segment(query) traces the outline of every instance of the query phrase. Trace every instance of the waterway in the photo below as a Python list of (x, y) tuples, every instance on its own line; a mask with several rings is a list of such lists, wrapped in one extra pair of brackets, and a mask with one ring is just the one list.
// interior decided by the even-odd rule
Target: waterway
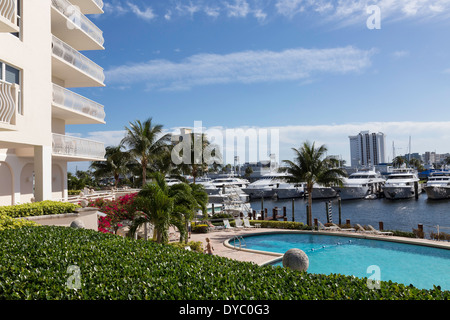
[[(383, 198), (371, 200), (341, 200), (341, 222), (345, 223), (348, 219), (352, 225), (357, 223), (363, 226), (367, 225), (371, 225), (377, 229), (379, 228), (379, 222), (383, 222), (384, 230), (397, 230), (410, 232), (414, 229), (417, 229), (419, 224), (422, 224), (425, 232), (429, 236), (429, 232), (437, 232), (437, 226), (439, 225), (440, 232), (450, 233), (450, 200), (432, 200), (428, 199), (426, 193), (422, 193), (417, 200), (415, 198), (398, 200), (391, 200)], [(292, 203), (294, 203), (294, 221), (306, 223), (306, 213), (307, 199), (298, 198), (293, 201), (291, 199), (287, 200), (265, 199), (263, 205), (259, 199), (251, 200), (251, 208), (260, 212), (262, 204), (268, 211), (268, 216), (272, 216), (272, 208), (276, 207), (281, 208), (286, 207), (288, 221), (292, 221)], [(327, 222), (327, 217), (326, 202), (331, 201), (331, 216), (334, 223), (339, 223), (339, 203), (336, 197), (335, 199), (317, 200), (313, 200), (312, 211), (312, 217), (317, 219), (324, 224)]]

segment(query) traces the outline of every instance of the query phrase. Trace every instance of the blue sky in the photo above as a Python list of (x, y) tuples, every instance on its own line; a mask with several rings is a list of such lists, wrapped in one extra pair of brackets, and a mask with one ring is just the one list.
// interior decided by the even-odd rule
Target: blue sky
[[(439, 153), (450, 152), (450, 42), (447, 37), (450, 24), (450, 0), (377, 0), (330, 1), (326, 0), (188, 0), (104, 0), (104, 14), (88, 17), (104, 31), (106, 51), (82, 52), (105, 69), (107, 87), (76, 89), (79, 93), (105, 106), (107, 124), (67, 126), (67, 133), (102, 141), (107, 145), (118, 143), (123, 135), (123, 129), (131, 120), (151, 118), (170, 132), (179, 127), (192, 127), (195, 121), (202, 121), (204, 127), (235, 128), (278, 128), (280, 132), (280, 160), (292, 158), (290, 148), (297, 147), (305, 140), (326, 144), (330, 153), (349, 160), (349, 136), (362, 130), (381, 131), (386, 134), (388, 147), (394, 140), (399, 154), (407, 152), (408, 140), (412, 136), (412, 152), (435, 151)], [(369, 29), (367, 21), (371, 22), (373, 11), (366, 11), (369, 5), (376, 5), (380, 12), (381, 29)], [(393, 157), (390, 146), (386, 155)]]

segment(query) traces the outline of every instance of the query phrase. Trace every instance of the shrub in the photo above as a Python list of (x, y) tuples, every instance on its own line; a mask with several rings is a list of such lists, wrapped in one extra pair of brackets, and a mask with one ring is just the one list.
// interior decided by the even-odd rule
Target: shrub
[[(443, 291), (437, 287), (432, 290), (420, 290), (414, 287), (390, 282), (381, 282), (381, 290), (370, 290), (367, 286), (367, 278), (359, 278), (334, 274), (328, 276), (295, 271), (280, 267), (262, 266), (247, 262), (241, 262), (214, 255), (206, 255), (148, 241), (135, 240), (89, 230), (58, 227), (39, 226), (0, 231), (0, 299), (17, 300), (184, 300), (317, 300), (331, 299), (336, 300), (382, 300), (393, 299), (428, 300), (450, 300), (450, 291)], [(67, 285), (75, 273), (68, 272), (72, 266), (79, 268), (80, 286), (76, 290)]]
[(199, 224), (197, 225), (193, 225), (192, 228), (192, 232), (195, 233), (208, 233), (209, 231), (209, 226), (205, 224)]
[(131, 220), (134, 218), (134, 214), (133, 203), (137, 193), (132, 193), (120, 197), (116, 200), (107, 200), (100, 198), (92, 200), (88, 203), (88, 207), (94, 207), (98, 208), (100, 212), (104, 213), (108, 216), (99, 218), (99, 225), (98, 230), (103, 233), (114, 233), (120, 225), (120, 221), (127, 220)]
[(203, 251), (203, 246), (202, 242), (198, 241), (191, 241), (187, 244), (178, 242), (172, 242), (168, 244), (170, 245), (181, 249), (185, 249), (186, 246), (189, 246), (191, 249), (193, 251), (202, 253)]
[(256, 224), (260, 224), (262, 229), (263, 228), (267, 228), (284, 229), (307, 230), (311, 230), (312, 228), (300, 222), (279, 221), (263, 220), (250, 220), (250, 224), (252, 225)]
[(0, 232), (7, 229), (11, 229), (20, 228), (26, 226), (37, 226), (38, 224), (32, 221), (26, 220), (27, 219), (12, 218), (3, 214), (0, 214)]
[(17, 205), (7, 206), (0, 207), (0, 215), (2, 214), (13, 218), (35, 216), (50, 215), (68, 213), (74, 212), (75, 209), (79, 206), (75, 204), (55, 201), (51, 201), (47, 200), (47, 201), (38, 202), (34, 203), (29, 203)]

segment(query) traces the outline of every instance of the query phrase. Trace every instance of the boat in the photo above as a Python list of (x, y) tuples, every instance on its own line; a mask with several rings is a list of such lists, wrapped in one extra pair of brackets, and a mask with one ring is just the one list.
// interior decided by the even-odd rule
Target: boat
[(343, 186), (333, 187), (338, 193), (339, 197), (343, 200), (354, 199), (373, 199), (377, 197), (377, 195), (381, 193), (382, 187), (386, 181), (379, 172), (373, 170), (367, 169), (369, 170), (364, 170), (353, 173), (347, 178), (343, 178)]
[(324, 186), (319, 184), (314, 184), (313, 186), (312, 195), (312, 199), (324, 199), (335, 198), (337, 195), (337, 191), (331, 187)]
[(267, 173), (260, 179), (256, 181), (251, 183), (246, 187), (241, 189), (252, 199), (269, 198), (276, 196), (276, 189), (278, 185), (285, 182), (284, 179), (287, 175), (283, 173)]
[(210, 182), (218, 188), (222, 188), (225, 186), (233, 186), (241, 188), (247, 187), (249, 185), (249, 181), (246, 179), (244, 179), (230, 175), (231, 176), (226, 177), (214, 179)]
[(304, 188), (303, 184), (299, 183), (295, 183), (281, 182), (282, 183), (278, 183), (275, 192), (278, 199), (289, 199), (302, 197), (304, 194)]
[(418, 175), (416, 170), (409, 168), (404, 167), (402, 168), (391, 169), (391, 172), (388, 176), (383, 188), (384, 194), (387, 199), (406, 199), (411, 198), (417, 196), (421, 193), (421, 184), (420, 186)]
[(433, 200), (444, 199), (450, 199), (450, 171), (435, 171), (431, 172), (424, 188), (428, 198)]
[(212, 179), (203, 177), (202, 178), (198, 178), (195, 183), (198, 184), (203, 185), (204, 188), (208, 195), (217, 195), (222, 190), (219, 188), (214, 184)]

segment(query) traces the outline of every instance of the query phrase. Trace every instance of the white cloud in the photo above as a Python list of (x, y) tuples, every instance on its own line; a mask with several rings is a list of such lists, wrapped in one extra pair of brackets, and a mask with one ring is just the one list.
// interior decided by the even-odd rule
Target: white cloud
[(136, 5), (132, 3), (129, 2), (127, 3), (131, 11), (132, 12), (138, 17), (149, 21), (154, 19), (155, 17), (156, 19), (156, 14), (153, 13), (153, 9), (150, 7), (148, 7), (143, 10), (142, 10)]
[[(145, 7), (142, 9), (138, 6), (130, 1), (123, 3), (118, 0), (114, 0), (110, 2), (105, 2), (103, 9), (106, 15), (110, 15), (119, 16), (131, 13), (135, 15), (139, 18), (144, 20), (149, 21), (156, 19), (157, 15), (153, 11), (152, 7)], [(104, 15), (93, 15), (98, 18), (100, 18)]]
[(250, 9), (249, 5), (246, 0), (234, 0), (234, 3), (232, 3), (226, 2), (225, 5), (227, 9), (228, 13), (228, 16), (233, 17), (245, 17), (249, 14), (250, 10)]
[(362, 50), (349, 46), (349, 47), (325, 49), (289, 49), (281, 52), (267, 51), (246, 51), (221, 55), (217, 54), (199, 54), (189, 57), (178, 63), (165, 60), (152, 60), (146, 63), (119, 66), (106, 71), (106, 78), (108, 83), (120, 82), (122, 85), (135, 82), (146, 83), (149, 89), (178, 90), (191, 88), (195, 86), (200, 86), (214, 84), (241, 83), (245, 84), (267, 82), (292, 81), (306, 80), (313, 76), (323, 74), (344, 74), (352, 72), (360, 72), (369, 67), (374, 50)]
[[(317, 146), (324, 144), (328, 149), (328, 155), (338, 155), (350, 164), (350, 157), (349, 136), (357, 134), (362, 131), (383, 132), (386, 136), (386, 161), (392, 161), (392, 143), (395, 143), (396, 155), (408, 154), (409, 140), (411, 136), (411, 152), (422, 154), (427, 151), (434, 151), (438, 153), (445, 153), (450, 152), (450, 122), (375, 122), (336, 124), (313, 125), (300, 125), (265, 127), (256, 127), (252, 126), (235, 128), (219, 127), (207, 127), (207, 123), (202, 123), (204, 132), (217, 132), (216, 136), (222, 136), (226, 141), (226, 129), (235, 132), (241, 132), (245, 134), (252, 131), (260, 135), (265, 132), (273, 132), (278, 129), (279, 135), (279, 153), (276, 160), (291, 160), (293, 156), (292, 148), (299, 148), (304, 141), (315, 142)], [(84, 138), (102, 142), (107, 146), (118, 145), (126, 131), (99, 131), (97, 132), (89, 132)], [(231, 151), (232, 155), (234, 151), (243, 155), (239, 161), (243, 163), (246, 157), (255, 157), (248, 152), (257, 152), (257, 146), (246, 146), (247, 150), (229, 150), (223, 148), (229, 148), (229, 143), (225, 141), (214, 141), (220, 145), (220, 149), (224, 155)], [(176, 133), (179, 128), (172, 128), (164, 131), (168, 133)], [(182, 127), (192, 127), (191, 123)], [(77, 136), (81, 134), (72, 134)]]
[(398, 50), (400, 51), (396, 51), (392, 53), (392, 55), (393, 57), (398, 59), (403, 58), (409, 56), (410, 52), (405, 50)]
[(366, 11), (366, 8), (371, 5), (376, 5), (380, 7), (383, 22), (388, 21), (401, 21), (407, 19), (434, 20), (438, 19), (442, 21), (450, 17), (450, 0), (351, 0), (353, 1), (343, 0), (334, 1), (328, 0), (276, 0), (275, 7), (278, 14), (283, 16), (292, 17), (303, 12), (306, 14), (313, 12), (319, 13), (323, 21), (338, 23), (342, 26), (365, 22), (369, 16)]

